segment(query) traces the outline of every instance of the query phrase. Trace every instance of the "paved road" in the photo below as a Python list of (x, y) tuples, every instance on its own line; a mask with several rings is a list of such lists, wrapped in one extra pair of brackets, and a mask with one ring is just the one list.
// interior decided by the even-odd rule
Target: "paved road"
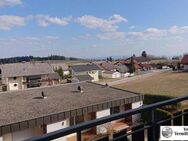
[[(171, 71), (168, 69), (164, 70), (152, 70), (151, 72), (143, 74), (137, 75), (133, 77), (131, 77), (123, 78), (123, 79), (110, 82), (108, 82), (108, 85), (111, 86), (122, 84), (128, 82), (135, 80), (137, 80), (149, 77), (154, 75), (160, 73), (168, 71)], [(107, 83), (103, 82), (99, 83), (101, 82), (98, 83), (105, 85)]]

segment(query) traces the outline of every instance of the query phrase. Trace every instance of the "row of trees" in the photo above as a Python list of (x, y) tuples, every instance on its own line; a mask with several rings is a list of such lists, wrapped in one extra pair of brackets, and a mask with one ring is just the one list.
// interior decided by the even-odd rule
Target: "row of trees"
[(34, 61), (40, 61), (55, 60), (78, 60), (78, 58), (76, 58), (72, 57), (68, 58), (64, 56), (53, 55), (46, 57), (39, 57), (27, 56), (15, 57), (0, 59), (0, 64), (11, 63), (25, 62)]

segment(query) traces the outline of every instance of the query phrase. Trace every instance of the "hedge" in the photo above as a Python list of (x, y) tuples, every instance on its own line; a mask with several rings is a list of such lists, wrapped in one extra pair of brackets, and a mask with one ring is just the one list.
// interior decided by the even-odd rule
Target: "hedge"
[[(167, 100), (174, 98), (175, 97), (169, 96), (158, 95), (144, 94), (144, 104), (146, 105), (151, 104), (162, 101)], [(176, 109), (180, 107), (182, 105), (180, 103), (176, 103), (171, 106), (174, 106), (172, 107)]]
[[(155, 110), (154, 109), (155, 116), (155, 120), (163, 119), (164, 118), (170, 115), (171, 115), (173, 114), (169, 111), (172, 111), (177, 110), (180, 106), (180, 104), (179, 103), (175, 103), (175, 104), (169, 106), (164, 108), (164, 107), (159, 108)], [(144, 104), (146, 105), (151, 104), (162, 101), (174, 98), (175, 97), (167, 96), (157, 95), (153, 95), (145, 94), (144, 97)], [(144, 112), (141, 115), (143, 122), (151, 122), (151, 111), (149, 110)]]

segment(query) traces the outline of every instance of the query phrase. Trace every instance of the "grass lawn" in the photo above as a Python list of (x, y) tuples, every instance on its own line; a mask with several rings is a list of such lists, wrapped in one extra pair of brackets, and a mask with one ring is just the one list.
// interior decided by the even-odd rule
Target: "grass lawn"
[[(143, 94), (145, 94), (166, 95), (175, 97), (179, 96), (188, 95), (188, 73), (180, 72), (163, 72), (165, 73), (156, 74), (150, 77), (144, 78), (139, 80), (135, 80), (122, 84), (114, 86), (116, 87), (136, 92)], [(186, 106), (188, 103), (188, 101), (186, 101)]]
[(103, 78), (101, 79), (98, 80), (100, 81), (96, 82), (102, 84), (105, 83), (111, 82), (123, 79), (121, 78)]

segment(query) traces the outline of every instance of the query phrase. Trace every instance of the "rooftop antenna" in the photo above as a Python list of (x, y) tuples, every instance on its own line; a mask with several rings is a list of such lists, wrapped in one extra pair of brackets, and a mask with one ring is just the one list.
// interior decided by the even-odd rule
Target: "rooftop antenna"
[(47, 98), (46, 94), (44, 94), (43, 90), (41, 93), (42, 98), (45, 99)]

